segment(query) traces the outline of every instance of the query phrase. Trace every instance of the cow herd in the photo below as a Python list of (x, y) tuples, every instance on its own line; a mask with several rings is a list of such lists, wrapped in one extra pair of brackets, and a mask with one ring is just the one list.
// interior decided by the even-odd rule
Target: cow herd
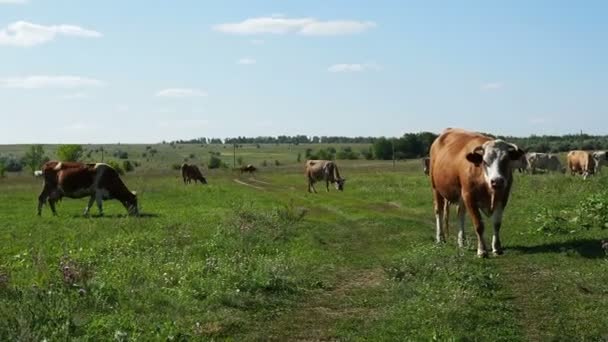
[[(471, 217), (477, 239), (477, 254), (482, 257), (488, 254), (484, 236), (485, 227), (482, 218), (482, 213), (491, 218), (493, 233), (491, 247), (493, 254), (502, 254), (500, 231), (504, 211), (508, 202), (513, 180), (513, 171), (536, 173), (540, 171), (579, 174), (585, 178), (600, 171), (601, 166), (608, 164), (606, 151), (589, 152), (578, 150), (567, 153), (567, 168), (563, 167), (558, 157), (552, 154), (532, 152), (526, 153), (516, 145), (508, 142), (465, 130), (448, 128), (431, 143), (429, 157), (421, 159), (424, 173), (430, 176), (436, 224), (436, 242), (445, 242), (445, 234), (449, 220), (449, 209), (451, 204), (456, 204), (459, 221), (458, 243), (462, 248), (465, 239), (464, 222), (465, 212)], [(84, 212), (87, 216), (93, 203), (97, 203), (100, 215), (103, 215), (103, 200), (115, 199), (121, 202), (130, 215), (139, 215), (136, 193), (128, 190), (115, 169), (104, 163), (89, 164), (74, 162), (51, 161), (44, 164), (41, 170), (34, 173), (44, 177), (44, 185), (38, 199), (38, 216), (46, 202), (56, 216), (55, 204), (64, 197), (73, 198), (90, 197)], [(308, 185), (308, 192), (317, 192), (313, 184), (325, 181), (326, 191), (330, 190), (330, 183), (343, 192), (346, 179), (342, 178), (335, 162), (328, 160), (308, 160), (305, 164), (305, 175)], [(182, 164), (181, 173), (184, 184), (195, 183), (207, 184), (207, 180), (196, 165)], [(239, 168), (240, 172), (252, 174), (257, 170), (252, 164)]]

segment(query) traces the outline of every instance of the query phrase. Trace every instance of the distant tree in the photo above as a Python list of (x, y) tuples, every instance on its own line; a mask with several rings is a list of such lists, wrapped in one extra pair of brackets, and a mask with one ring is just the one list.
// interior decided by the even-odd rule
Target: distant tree
[(244, 160), (243, 161), (243, 157), (242, 156), (238, 156), (240, 157), (237, 157), (237, 163), (238, 165), (242, 165)]
[(384, 160), (388, 160), (392, 159), (393, 147), (392, 142), (384, 137), (382, 137), (377, 140), (373, 143), (374, 156), (378, 159)]
[(119, 175), (124, 175), (125, 171), (118, 162), (111, 160), (106, 163), (113, 168)]
[(280, 166), (281, 164), (279, 160), (275, 160), (274, 163), (275, 161), (275, 166)]
[(301, 159), (302, 155), (300, 151), (297, 156), (297, 162), (300, 163), (301, 161)]
[(4, 178), (6, 175), (6, 166), (4, 160), (0, 160), (0, 178)]
[(44, 149), (42, 145), (36, 144), (38, 145), (31, 145), (26, 153), (23, 159), (24, 162), (32, 172), (39, 170), (41, 166), (45, 161), (46, 157), (44, 155)]
[(208, 166), (209, 169), (214, 169), (222, 167), (223, 165), (222, 159), (217, 156), (217, 155), (212, 154), (209, 159)]
[(58, 146), (57, 155), (60, 161), (72, 161), (74, 162), (80, 160), (81, 156), (82, 156), (83, 150), (82, 146), (77, 144), (70, 144), (66, 145), (62, 145)]
[(124, 160), (122, 164), (122, 168), (123, 168), (125, 172), (129, 172), (134, 171), (135, 167), (134, 167), (133, 163), (132, 163), (128, 160)]

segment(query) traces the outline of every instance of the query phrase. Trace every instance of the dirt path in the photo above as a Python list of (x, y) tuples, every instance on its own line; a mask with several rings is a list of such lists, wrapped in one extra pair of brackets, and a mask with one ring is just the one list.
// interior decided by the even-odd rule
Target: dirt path
[(261, 187), (251, 184), (244, 182), (236, 178), (232, 180), (239, 184), (250, 187), (260, 190), (266, 190), (265, 188)]

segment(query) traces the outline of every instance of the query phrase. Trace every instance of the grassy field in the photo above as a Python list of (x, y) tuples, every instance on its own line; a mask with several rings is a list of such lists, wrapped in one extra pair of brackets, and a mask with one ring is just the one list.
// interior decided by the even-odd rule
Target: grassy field
[[(196, 153), (195, 161), (205, 163), (209, 147), (162, 145), (150, 162), (141, 157), (146, 145), (123, 147), (143, 165), (123, 178), (131, 190), (137, 190), (143, 217), (128, 218), (119, 202), (105, 202), (106, 217), (81, 217), (86, 201), (66, 199), (58, 206), (59, 216), (53, 217), (45, 207), (41, 218), (34, 215), (41, 181), (24, 173), (0, 179), (0, 340), (213, 340), (518, 340), (603, 341), (608, 339), (608, 260), (599, 240), (608, 239), (608, 231), (595, 226), (584, 227), (579, 209), (593, 194), (600, 194), (594, 206), (604, 205), (608, 175), (583, 179), (562, 175), (516, 175), (513, 194), (504, 218), (502, 234), (505, 255), (481, 260), (476, 257), (474, 235), (467, 217), (468, 249), (456, 248), (454, 220), (447, 245), (434, 244), (434, 219), (429, 181), (422, 173), (418, 161), (392, 163), (376, 161), (338, 161), (347, 180), (345, 192), (308, 194), (301, 166), (294, 161), (307, 146), (248, 146), (239, 151), (246, 162), (258, 164), (263, 160), (280, 160), (281, 166), (263, 168), (254, 179), (228, 170), (206, 171), (210, 185), (183, 185), (177, 172), (168, 167)], [(2, 146), (0, 153), (19, 153), (21, 146)], [(232, 150), (221, 155), (230, 162)]]

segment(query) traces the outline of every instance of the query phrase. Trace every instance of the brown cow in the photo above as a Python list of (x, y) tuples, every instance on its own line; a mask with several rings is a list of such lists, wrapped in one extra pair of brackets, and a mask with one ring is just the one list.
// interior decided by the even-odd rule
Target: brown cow
[(425, 157), (421, 159), (422, 167), (423, 165), (423, 170), (424, 174), (428, 176), (429, 174), (430, 159), (429, 157)]
[(333, 183), (338, 191), (343, 191), (346, 179), (340, 176), (337, 165), (333, 161), (323, 160), (307, 160), (305, 167), (305, 172), (308, 182), (308, 192), (311, 192), (311, 188), (316, 194), (317, 190), (313, 187), (315, 182), (324, 180), (326, 183), (326, 189), (329, 193), (329, 184)]
[(130, 215), (138, 215), (138, 210), (137, 199), (135, 192), (130, 192), (120, 178), (117, 172), (111, 166), (102, 163), (92, 164), (86, 164), (71, 162), (65, 162), (52, 161), (45, 163), (41, 171), (44, 178), (44, 188), (39, 196), (38, 213), (40, 216), (42, 207), (47, 201), (54, 215), (57, 215), (55, 205), (56, 202), (64, 197), (73, 198), (90, 197), (88, 204), (85, 208), (84, 214), (88, 215), (90, 209), (94, 202), (97, 202), (100, 215), (103, 215), (102, 200), (111, 199), (118, 199), (124, 206)]
[(568, 168), (573, 176), (576, 173), (583, 175), (583, 179), (587, 179), (588, 176), (594, 173), (595, 162), (593, 158), (592, 154), (586, 151), (579, 150), (570, 151), (567, 155), (567, 160)]
[(250, 164), (249, 164), (245, 166), (241, 166), (239, 169), (241, 175), (246, 172), (252, 175), (257, 171), (257, 169), (254, 165)]
[(199, 180), (202, 184), (207, 184), (207, 182), (205, 178), (202, 174), (199, 168), (195, 165), (189, 165), (185, 163), (181, 165), (181, 172), (184, 183), (185, 184), (189, 184), (193, 180), (194, 180), (196, 184)]
[(460, 224), (458, 238), (459, 247), (463, 247), (465, 235), (464, 230), (464, 209), (469, 213), (476, 231), (478, 243), (477, 254), (482, 257), (488, 256), (483, 235), (484, 231), (484, 225), (480, 213), (480, 209), (486, 215), (492, 217), (494, 232), (492, 242), (492, 248), (494, 255), (502, 254), (502, 248), (499, 235), (503, 212), (507, 204), (513, 179), (511, 162), (521, 157), (525, 153), (515, 145), (499, 139), (493, 139), (484, 135), (459, 129), (446, 129), (432, 144), (430, 152), (431, 161), (430, 166), (431, 181), (434, 199), (434, 209), (436, 217), (436, 236), (437, 242), (445, 241), (442, 218), (447, 221), (448, 212), (446, 202), (458, 204), (458, 213)]

